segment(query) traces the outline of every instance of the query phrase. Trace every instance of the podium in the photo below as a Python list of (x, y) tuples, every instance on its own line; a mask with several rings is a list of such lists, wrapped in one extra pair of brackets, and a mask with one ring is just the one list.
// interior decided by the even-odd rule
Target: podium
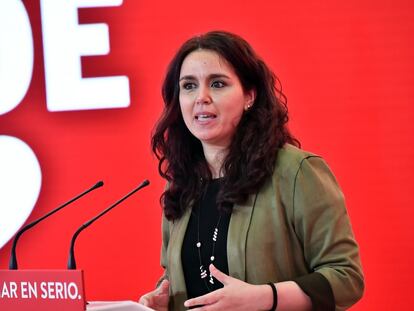
[(0, 310), (9, 311), (69, 311), (111, 311), (149, 311), (154, 310), (136, 302), (130, 301), (98, 301), (86, 303), (85, 300), (83, 274), (83, 270), (0, 270)]

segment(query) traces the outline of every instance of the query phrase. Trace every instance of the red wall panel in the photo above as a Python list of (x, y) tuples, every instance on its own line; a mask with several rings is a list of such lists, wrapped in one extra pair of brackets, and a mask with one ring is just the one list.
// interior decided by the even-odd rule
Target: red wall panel
[[(100, 179), (107, 183), (104, 187), (41, 224), (23, 236), (18, 247), (19, 264), (23, 268), (65, 268), (70, 237), (78, 226), (127, 192), (145, 178), (151, 179), (151, 185), (88, 229), (79, 237), (76, 248), (78, 265), (85, 271), (86, 292), (88, 300), (135, 299), (152, 288), (161, 271), (159, 264), (161, 210), (158, 201), (164, 184), (157, 172), (157, 162), (150, 151), (150, 134), (162, 107), (160, 88), (166, 66), (179, 45), (191, 35), (215, 29), (222, 29), (238, 33), (247, 39), (281, 79), (288, 101), (291, 116), (290, 127), (306, 149), (323, 155), (333, 169), (345, 193), (354, 230), (360, 245), (366, 280), (366, 294), (352, 310), (406, 310), (413, 276), (414, 240), (412, 201), (414, 110), (412, 105), (414, 78), (414, 7), (411, 1), (313, 1), (289, 2), (259, 0), (255, 1), (199, 2), (181, 0), (169, 1), (125, 0), (121, 7), (79, 9), (80, 23), (106, 22), (109, 26), (111, 49), (110, 55), (82, 58), (83, 76), (127, 75), (130, 82), (131, 106), (120, 109), (62, 112), (48, 112), (46, 103), (40, 10), (40, 1), (24, 1), (31, 20), (35, 49), (34, 74), (28, 93), (16, 109), (0, 117), (0, 135), (16, 136), (25, 141), (36, 153), (42, 169), (42, 187), (39, 199), (28, 221), (35, 219)], [(6, 268), (10, 249), (10, 242), (0, 250), (0, 268)]]

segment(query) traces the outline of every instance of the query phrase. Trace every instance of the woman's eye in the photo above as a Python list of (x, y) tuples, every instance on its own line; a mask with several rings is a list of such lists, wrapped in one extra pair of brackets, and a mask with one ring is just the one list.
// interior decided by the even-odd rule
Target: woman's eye
[(211, 86), (214, 88), (221, 88), (225, 86), (225, 83), (221, 81), (214, 81)]
[(183, 84), (182, 83), (182, 88), (186, 90), (190, 90), (194, 88), (195, 88), (195, 84), (193, 83), (187, 82)]

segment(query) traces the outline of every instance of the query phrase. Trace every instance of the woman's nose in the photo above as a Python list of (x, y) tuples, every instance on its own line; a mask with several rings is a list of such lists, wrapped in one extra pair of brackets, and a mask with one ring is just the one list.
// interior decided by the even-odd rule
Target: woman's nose
[(212, 102), (211, 95), (208, 87), (201, 86), (200, 88), (199, 86), (199, 91), (197, 95), (196, 102), (198, 104), (208, 104)]

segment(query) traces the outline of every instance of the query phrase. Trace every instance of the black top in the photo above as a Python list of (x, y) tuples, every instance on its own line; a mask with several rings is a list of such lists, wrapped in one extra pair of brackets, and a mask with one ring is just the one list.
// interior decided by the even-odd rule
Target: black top
[[(211, 262), (210, 258), (212, 254), (214, 230), (218, 223), (218, 229), (217, 240), (214, 246), (214, 264), (219, 270), (228, 275), (227, 246), (227, 236), (231, 214), (220, 214), (217, 208), (216, 200), (220, 187), (220, 183), (221, 179), (216, 179), (209, 182), (205, 194), (199, 203), (194, 205), (192, 211), (184, 238), (181, 253), (182, 263), (188, 298), (194, 298), (223, 287), (221, 283), (214, 278), (214, 284), (209, 283), (209, 271), (208, 267)], [(335, 301), (331, 286), (326, 278), (320, 273), (315, 272), (293, 279), (299, 286), (311, 299), (314, 310), (322, 311), (335, 310)], [(203, 280), (200, 276), (200, 258), (196, 244), (201, 241), (200, 253), (203, 269), (207, 271), (207, 275)]]
[[(221, 179), (214, 179), (208, 185), (205, 194), (200, 202), (194, 206), (184, 238), (181, 256), (188, 297), (191, 298), (203, 295), (224, 286), (214, 278), (214, 284), (209, 283), (209, 266), (211, 262), (210, 258), (213, 253), (213, 236), (214, 230), (218, 224), (217, 240), (214, 244), (214, 259), (213, 264), (221, 271), (228, 274), (227, 250), (227, 235), (230, 218), (230, 214), (220, 214), (216, 206), (216, 200), (220, 185)], [(200, 260), (197, 246), (197, 242), (201, 242), (200, 252), (203, 268), (207, 273), (207, 277), (201, 279)], [(198, 228), (198, 219), (199, 221), (199, 231)], [(199, 241), (198, 238), (198, 230), (199, 232)]]

